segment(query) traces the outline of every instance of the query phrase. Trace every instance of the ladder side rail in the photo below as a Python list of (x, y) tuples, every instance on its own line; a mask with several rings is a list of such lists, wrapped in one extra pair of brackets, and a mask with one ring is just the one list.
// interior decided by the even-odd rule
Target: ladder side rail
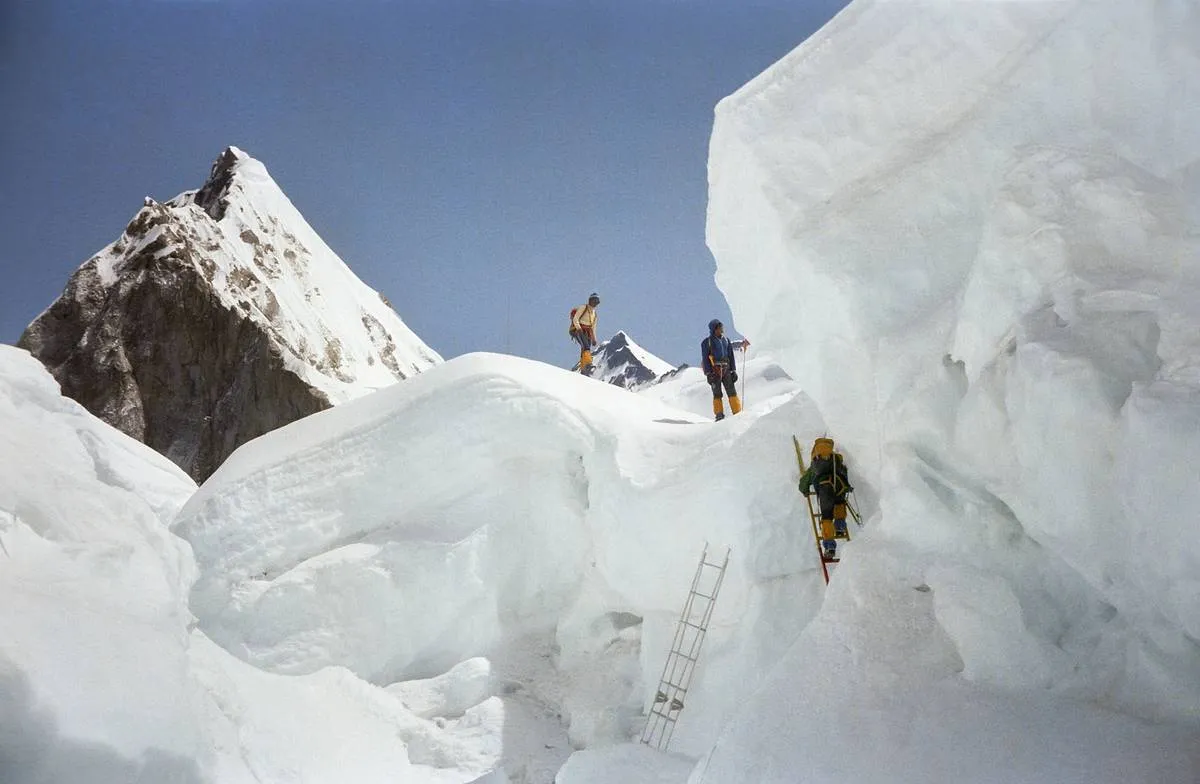
[(678, 722), (678, 717), (670, 725), (666, 727), (662, 744), (660, 748), (665, 750), (669, 745)]
[(650, 711), (650, 717), (643, 732), (641, 740), (644, 743), (649, 744), (653, 741), (654, 737), (658, 732), (660, 721), (660, 715), (653, 707)]
[[(688, 693), (688, 686), (687, 682), (691, 677), (689, 673), (683, 673), (682, 683), (674, 683), (671, 688), (672, 702), (667, 703), (669, 712), (682, 710), (682, 705)], [(672, 703), (676, 701), (680, 704), (678, 708)]]
[(656, 713), (651, 710), (649, 719), (642, 735), (641, 742), (648, 745), (652, 744), (654, 736), (657, 732), (658, 718)]
[(703, 569), (703, 565), (706, 560), (709, 544), (705, 542), (700, 561), (696, 569), (693, 579), (692, 585), (690, 590), (694, 592), (701, 576)]
[[(691, 667), (685, 668), (684, 679), (680, 681), (680, 686), (682, 687), (682, 691), (685, 693), (690, 689), (691, 681), (694, 676), (696, 667), (695, 669), (694, 662)], [(699, 643), (693, 647), (692, 655), (693, 659), (698, 658), (700, 645)]]
[[(680, 616), (655, 697), (650, 709), (650, 718), (643, 733), (642, 742), (664, 751), (671, 741), (686, 697), (696, 673), (699, 657), (729, 562), (731, 550), (727, 548), (721, 564), (709, 562), (707, 556), (709, 547), (707, 541)], [(717, 573), (708, 594), (700, 592), (700, 582), (705, 566), (716, 569)], [(698, 608), (697, 599), (702, 599), (705, 603)], [(699, 623), (692, 619), (699, 611)], [(677, 701), (679, 708), (672, 707)], [(666, 699), (657, 700), (660, 695)]]
[(690, 682), (694, 674), (697, 655), (699, 646), (698, 641), (702, 641), (704, 634), (702, 629), (695, 629), (693, 638), (687, 654), (683, 653), (682, 649), (672, 652), (676, 664), (671, 671), (671, 682), (674, 686), (676, 691), (685, 694), (690, 686)]
[[(690, 688), (692, 678), (694, 677), (696, 668), (695, 664), (698, 660), (715, 605), (715, 598), (718, 594), (725, 574), (724, 565), (717, 575), (713, 589), (713, 600), (709, 602), (705, 610), (703, 618), (688, 655), (692, 665), (689, 669), (685, 667), (686, 679), (676, 683), (682, 683), (685, 691)], [(725, 564), (728, 560), (728, 549)]]
[(707, 629), (707, 621), (711, 619), (712, 614), (715, 608), (715, 603), (721, 589), (726, 572), (729, 558), (729, 551), (727, 551), (725, 559), (718, 573), (713, 587), (712, 598), (707, 609), (705, 625)]
[[(711, 620), (715, 607), (716, 599), (722, 586), (725, 573), (725, 568), (723, 565), (718, 573), (712, 589), (712, 599), (708, 604), (705, 610), (701, 625), (706, 633)], [(726, 565), (728, 560), (728, 554), (726, 557)]]
[(837, 559), (832, 561), (826, 559), (823, 550), (822, 541), (819, 530), (818, 516), (811, 497), (806, 497), (806, 502), (808, 506), (814, 534), (814, 541), (822, 571), (824, 580), (827, 586), (830, 582), (829, 563), (837, 563)]
[[(669, 682), (668, 673), (674, 657), (670, 655), (682, 646), (687, 627), (685, 623), (691, 613), (693, 602), (693, 596), (703, 568), (703, 563), (707, 560), (708, 544), (706, 541), (702, 554), (700, 562), (693, 577), (692, 585), (679, 620), (677, 624), (671, 647), (664, 665), (650, 712), (653, 716), (656, 712), (653, 707), (657, 702), (658, 693), (662, 693), (666, 698), (663, 703), (669, 708), (671, 701), (676, 695), (668, 694), (664, 687)], [(647, 726), (647, 730), (643, 734), (643, 742), (649, 743), (656, 729), (657, 721)], [(662, 717), (669, 720), (667, 716)]]
[(642, 740), (649, 745), (653, 745), (660, 750), (665, 747), (670, 731), (676, 720), (667, 713), (656, 711), (655, 730), (648, 738)]
[(665, 734), (662, 745), (660, 746), (660, 750), (668, 747), (673, 735), (675, 725), (674, 723), (666, 730), (668, 730)]
[(703, 623), (696, 631), (696, 634), (692, 641), (688, 654), (690, 658), (697, 659), (707, 630), (707, 624)]
[[(674, 665), (670, 668), (669, 680), (665, 680), (660, 684), (660, 688), (667, 697), (667, 704), (670, 705), (670, 700), (678, 698), (680, 689), (680, 676), (682, 673), (678, 670), (680, 657), (676, 656), (671, 656), (675, 661)], [(685, 665), (684, 670), (688, 668)]]
[[(681, 647), (687, 628), (686, 624), (693, 604), (692, 596), (702, 568), (698, 566), (692, 582), (692, 587), (689, 593), (677, 624), (671, 647), (665, 662), (659, 682), (660, 686), (667, 681), (667, 675), (672, 659), (670, 652), (676, 650)], [(707, 553), (708, 546), (706, 542), (702, 557), (702, 562)]]
[(665, 660), (663, 670), (660, 677), (656, 694), (656, 700), (659, 692), (663, 694), (668, 701), (672, 696), (666, 693), (666, 684), (670, 682), (673, 676), (675, 663), (673, 654), (683, 643), (683, 639), (686, 629), (682, 623), (678, 623), (675, 636), (671, 647)]
[[(814, 538), (814, 542), (825, 583), (828, 585), (830, 578), (827, 561), (824, 556), (816, 512), (813, 506), (811, 494), (806, 494), (805, 499), (808, 510)], [(794, 448), (802, 477), (806, 469), (798, 438), (793, 434)]]
[(710, 603), (706, 609), (700, 621), (700, 623), (696, 624), (697, 628), (687, 655), (693, 660), (698, 659), (700, 649), (707, 631), (708, 621), (711, 615), (712, 603)]
[(652, 743), (657, 746), (661, 744), (667, 728), (674, 720), (669, 714), (669, 711), (665, 712), (656, 706), (650, 710), (652, 718), (643, 734), (642, 742), (650, 745)]

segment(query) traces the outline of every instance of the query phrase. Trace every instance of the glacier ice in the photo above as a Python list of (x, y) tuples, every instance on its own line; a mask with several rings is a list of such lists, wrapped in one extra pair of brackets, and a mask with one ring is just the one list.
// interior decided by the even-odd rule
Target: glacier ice
[[(857, 0), (813, 37), (718, 106), (710, 151), (708, 240), (718, 263), (717, 279), (738, 322), (812, 395), (834, 436), (851, 449), (878, 495), (878, 526), (844, 567), (819, 618), (838, 617), (838, 636), (893, 640), (869, 604), (907, 593), (923, 604), (898, 610), (941, 642), (897, 666), (892, 713), (928, 709), (902, 695), (925, 683), (948, 718), (966, 700), (987, 720), (954, 719), (956, 743), (988, 726), (1016, 727), (1008, 700), (1044, 700), (1047, 712), (1110, 741), (1083, 763), (1057, 745), (1039, 760), (1046, 778), (1116, 780), (1125, 774), (1167, 781), (1195, 776), (1200, 642), (1195, 632), (1197, 534), (1188, 456), (1200, 454), (1199, 244), (1194, 229), (1200, 110), (1200, 11), (1194, 2), (902, 3)], [(839, 705), (864, 699), (862, 682), (877, 665), (862, 638), (839, 654), (854, 662), (846, 692), (815, 697), (782, 671), (744, 708), (694, 781), (725, 781), (732, 771), (770, 782), (795, 763), (815, 776), (888, 781), (882, 759), (896, 744), (873, 745), (859, 715)], [(819, 743), (767, 743), (754, 736), (779, 724), (822, 727), (826, 744), (848, 733), (855, 760), (821, 761)], [(1070, 699), (1165, 722), (1161, 748), (1144, 727), (1080, 707), (1071, 719)], [(841, 648), (812, 625), (788, 657), (832, 655)], [(984, 755), (959, 774), (1002, 781), (999, 762)], [(1029, 780), (1039, 759), (1014, 760), (1010, 780)], [(916, 781), (937, 767), (936, 759), (904, 771)], [(804, 699), (785, 721), (776, 702)], [(1116, 773), (1136, 757), (1148, 767)]]

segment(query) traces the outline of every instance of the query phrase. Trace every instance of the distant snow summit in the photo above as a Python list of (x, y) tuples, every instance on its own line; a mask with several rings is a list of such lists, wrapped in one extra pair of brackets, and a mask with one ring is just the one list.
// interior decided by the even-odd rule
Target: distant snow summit
[(673, 375), (678, 369), (637, 344), (624, 331), (618, 331), (612, 338), (601, 343), (593, 353), (593, 378), (631, 390), (651, 385)]

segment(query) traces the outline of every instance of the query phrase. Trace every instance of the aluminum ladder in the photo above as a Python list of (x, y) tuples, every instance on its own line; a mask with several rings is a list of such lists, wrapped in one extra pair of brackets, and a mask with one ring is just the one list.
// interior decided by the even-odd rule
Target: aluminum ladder
[(662, 673), (641, 739), (642, 743), (665, 751), (671, 739), (693, 678), (700, 650), (711, 619), (716, 600), (729, 562), (730, 548), (726, 548), (724, 558), (719, 563), (708, 559), (709, 546), (706, 542), (676, 629), (675, 636)]

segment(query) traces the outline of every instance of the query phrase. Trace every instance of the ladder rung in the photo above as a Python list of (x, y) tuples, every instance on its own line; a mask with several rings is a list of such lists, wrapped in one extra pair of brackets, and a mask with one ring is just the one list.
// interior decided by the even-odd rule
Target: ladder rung
[(684, 654), (678, 650), (672, 649), (669, 653), (675, 655), (677, 658), (681, 658), (690, 661), (694, 663), (697, 661), (697, 658)]
[(721, 564), (713, 563), (712, 562), (704, 561), (702, 565), (706, 566), (719, 569), (723, 569), (725, 567)]
[(706, 599), (711, 601), (715, 598), (710, 595), (697, 592), (693, 590), (692, 595), (697, 597)]
[(687, 626), (690, 626), (697, 629), (701, 631), (706, 631), (706, 627), (704, 627), (687, 620), (681, 620), (681, 623)]

